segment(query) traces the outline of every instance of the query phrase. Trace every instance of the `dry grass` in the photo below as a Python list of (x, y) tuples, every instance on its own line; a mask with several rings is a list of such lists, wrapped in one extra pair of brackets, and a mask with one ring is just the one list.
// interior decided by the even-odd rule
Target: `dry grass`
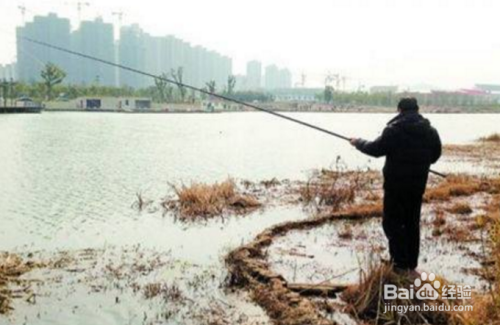
[(487, 264), (491, 266), (485, 270), (487, 277), (493, 280), (490, 287), (490, 291), (484, 295), (475, 297), (473, 301), (474, 308), (473, 311), (466, 312), (461, 315), (464, 324), (469, 325), (496, 324), (500, 324), (500, 217), (493, 217), (494, 219), (488, 219), (493, 222), (489, 229), (489, 246), (490, 254), (489, 258), (493, 261)]
[[(20, 276), (34, 269), (43, 265), (30, 262), (25, 262), (22, 258), (17, 255), (4, 252), (0, 254), (0, 314), (5, 314), (11, 311), (12, 307), (11, 305), (13, 297), (13, 291), (9, 287), (10, 284), (15, 283), (21, 283)], [(24, 294), (29, 290), (29, 286), (22, 290)]]
[(277, 178), (273, 178), (269, 180), (264, 180), (259, 183), (264, 186), (267, 189), (281, 185), (281, 183)]
[(169, 285), (165, 283), (151, 283), (144, 286), (143, 290), (143, 294), (145, 299), (152, 299), (161, 296), (165, 301), (172, 302), (179, 302), (183, 300), (184, 296), (181, 290), (175, 285)]
[(180, 218), (184, 220), (195, 220), (199, 218), (209, 218), (222, 215), (224, 212), (228, 211), (239, 214), (247, 213), (261, 206), (260, 202), (255, 197), (248, 195), (240, 194), (235, 184), (232, 180), (227, 180), (221, 183), (210, 184), (194, 183), (189, 186), (182, 185), (180, 188), (174, 187), (176, 198), (175, 200), (167, 199), (161, 205), (167, 210), (174, 210)]
[(435, 212), (435, 216), (432, 222), (433, 226), (436, 228), (438, 228), (443, 226), (446, 224), (446, 220), (444, 216), (444, 212), (440, 210), (439, 210)]
[(347, 224), (345, 224), (341, 229), (338, 234), (339, 238), (346, 240), (351, 240), (353, 237), (353, 230), (351, 225)]
[(424, 196), (424, 202), (439, 201), (447, 201), (454, 197), (469, 196), (481, 192), (496, 193), (500, 192), (500, 178), (486, 179), (488, 178), (478, 178), (462, 175), (451, 175), (446, 178), (446, 180), (433, 187), (428, 188)]
[(461, 215), (467, 215), (472, 213), (473, 211), (469, 204), (461, 202), (459, 202), (446, 209), (449, 213)]
[(136, 195), (136, 200), (132, 205), (132, 207), (140, 212), (153, 203), (153, 201), (151, 200), (145, 199), (142, 193), (141, 192), (137, 192)]
[(442, 227), (446, 224), (446, 220), (444, 216), (444, 212), (441, 210), (437, 210), (436, 212), (435, 210), (435, 215), (432, 221), (433, 228), (432, 232), (432, 236), (437, 237), (442, 235), (443, 231)]
[(476, 165), (484, 166), (489, 168), (498, 169), (500, 158), (500, 146), (498, 145), (500, 141), (500, 134), (494, 134), (480, 139), (474, 143), (462, 145), (451, 144), (451, 145), (443, 145), (443, 155), (446, 159), (450, 159), (453, 161), (458, 161), (472, 163)]
[(484, 142), (493, 142), (497, 143), (500, 142), (500, 135), (499, 133), (495, 133), (488, 136), (479, 138), (479, 141)]
[(442, 233), (446, 235), (446, 237), (449, 241), (453, 241), (462, 244), (467, 242), (478, 241), (480, 240), (478, 239), (472, 231), (466, 227), (460, 226), (452, 226), (450, 225), (442, 229)]
[(348, 204), (353, 203), (358, 192), (364, 187), (368, 185), (366, 177), (369, 173), (353, 172), (347, 172), (327, 170), (323, 169), (312, 176), (307, 183), (300, 187), (299, 194), (302, 202), (308, 205), (313, 204), (319, 207), (327, 207), (336, 210)]
[(399, 288), (410, 288), (414, 283), (415, 277), (407, 274), (400, 274), (393, 271), (392, 266), (384, 264), (380, 265), (376, 265), (372, 264), (367, 271), (362, 273), (359, 284), (348, 287), (341, 297), (347, 304), (347, 311), (356, 318), (369, 324), (455, 324), (455, 318), (449, 313), (442, 311), (409, 311), (404, 314), (400, 314), (395, 311), (385, 311), (385, 304), (403, 306), (412, 306), (423, 305), (424, 301), (427, 305), (434, 305), (449, 304), (445, 300), (438, 299), (434, 301), (429, 300), (423, 301), (416, 298), (412, 299), (403, 299), (385, 300), (383, 296), (384, 285), (389, 284), (395, 285)]

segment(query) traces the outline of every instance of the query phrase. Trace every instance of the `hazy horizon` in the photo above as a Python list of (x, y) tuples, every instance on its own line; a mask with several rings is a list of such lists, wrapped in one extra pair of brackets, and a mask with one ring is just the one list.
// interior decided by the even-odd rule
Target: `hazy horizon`
[[(425, 84), (446, 89), (471, 87), (477, 83), (500, 83), (500, 37), (496, 35), (498, 30), (497, 15), (500, 5), (492, 0), (469, 1), (363, 0), (313, 0), (303, 4), (280, 1), (267, 2), (262, 0), (246, 1), (215, 0), (208, 2), (189, 0), (173, 3), (158, 3), (151, 0), (136, 1), (128, 0), (101, 0), (82, 7), (82, 20), (92, 20), (99, 16), (117, 27), (118, 19), (112, 12), (124, 12), (123, 25), (138, 24), (151, 35), (174, 35), (196, 45), (200, 44), (232, 58), (234, 74), (244, 73), (246, 61), (261, 60), (264, 65), (273, 64), (289, 68), (293, 73), (295, 83), (303, 72), (308, 76), (306, 86), (320, 86), (327, 72), (338, 73), (346, 76), (349, 89), (362, 85), (412, 85)], [(31, 21), (34, 15), (44, 15), (50, 12), (72, 19), (72, 28), (76, 28), (78, 19), (76, 2), (54, 0), (48, 1), (23, 0), (0, 4), (4, 19), (0, 23), (0, 39), (3, 45), (0, 55), (0, 65), (15, 61), (15, 27), (24, 22), (18, 6), (26, 5), (26, 21)]]

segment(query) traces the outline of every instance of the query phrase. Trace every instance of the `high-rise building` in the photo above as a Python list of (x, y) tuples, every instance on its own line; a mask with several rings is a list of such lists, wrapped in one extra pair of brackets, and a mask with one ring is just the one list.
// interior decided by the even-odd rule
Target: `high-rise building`
[[(31, 38), (51, 44), (129, 67), (148, 72), (155, 75), (167, 74), (171, 79), (173, 71), (178, 72), (182, 67), (183, 75), (183, 82), (200, 87), (209, 81), (215, 81), (220, 89), (226, 85), (228, 78), (232, 73), (232, 59), (200, 46), (192, 46), (188, 43), (173, 36), (153, 36), (146, 33), (137, 25), (125, 26), (121, 28), (119, 42), (114, 41), (113, 25), (106, 23), (100, 18), (93, 21), (85, 21), (81, 23), (78, 29), (71, 33), (69, 20), (57, 17), (54, 13), (47, 16), (36, 16), (33, 22), (28, 23), (24, 26), (17, 28), (18, 36)], [(24, 41), (18, 37), (17, 53), (18, 57), (18, 75), (21, 81), (36, 81), (40, 79), (40, 73), (46, 63), (51, 62), (63, 69), (68, 75), (65, 81), (80, 84), (96, 84), (108, 86), (116, 85), (137, 88), (154, 86), (154, 79), (139, 75), (135, 73), (118, 69), (99, 62), (83, 58), (75, 57), (60, 51)]]
[[(115, 60), (115, 51), (113, 25), (104, 22), (99, 18), (94, 21), (86, 21), (82, 22), (79, 29), (72, 33), (72, 47), (75, 51), (93, 56), (112, 62)], [(72, 72), (70, 78), (72, 82), (80, 84), (90, 84), (94, 83), (107, 86), (115, 86), (115, 73), (114, 68), (108, 65), (83, 58), (73, 57), (72, 66)]]
[(235, 75), (236, 82), (235, 89), (237, 91), (245, 91), (251, 89), (248, 85), (248, 80), (247, 75)]
[(70, 23), (69, 19), (58, 17), (54, 12), (46, 16), (35, 16), (33, 22), (27, 22), (24, 26), (16, 28), (17, 40), (17, 74), (19, 80), (27, 82), (40, 80), (40, 73), (47, 63), (53, 63), (59, 67), (67, 73), (70, 73), (71, 63), (71, 58), (69, 54), (24, 40), (22, 37), (30, 38), (40, 41), (49, 43), (60, 47), (69, 49), (71, 47), (70, 34)]
[(292, 75), (289, 69), (282, 69), (280, 70), (279, 71), (279, 75), (278, 88), (283, 89), (291, 88), (292, 86)]
[(271, 65), (266, 67), (265, 72), (265, 89), (284, 89), (292, 87), (292, 75), (289, 69), (280, 69), (275, 65)]
[(262, 66), (261, 62), (257, 61), (251, 61), (247, 63), (246, 70), (246, 88), (250, 90), (254, 90), (258, 89), (262, 87)]
[(226, 56), (222, 56), (221, 69), (220, 67), (221, 75), (221, 79), (223, 82), (223, 83), (227, 84), (229, 76), (233, 75), (232, 74), (232, 60), (230, 57)]
[[(162, 57), (161, 44), (162, 38), (153, 36), (145, 34), (145, 68), (146, 72), (156, 75), (161, 75), (162, 73), (160, 66), (161, 59)], [(155, 84), (153, 78), (147, 78), (145, 81), (145, 86), (152, 86)]]
[(17, 64), (15, 63), (10, 63), (12, 64), (0, 65), (0, 80), (17, 80), (17, 73), (16, 68)]
[(275, 65), (270, 65), (265, 68), (265, 88), (268, 89), (275, 89), (279, 88), (279, 70), (277, 66)]
[[(138, 25), (123, 26), (120, 31), (119, 53), (118, 56), (120, 64), (128, 67), (140, 70), (146, 70), (146, 46), (147, 36)], [(120, 86), (126, 86), (136, 88), (144, 87), (147, 83), (147, 81), (145, 77), (129, 71), (119, 70), (119, 82)]]

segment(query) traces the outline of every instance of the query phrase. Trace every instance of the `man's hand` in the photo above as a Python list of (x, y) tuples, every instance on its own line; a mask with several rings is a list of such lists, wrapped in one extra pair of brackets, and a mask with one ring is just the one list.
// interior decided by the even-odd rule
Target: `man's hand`
[(348, 141), (350, 141), (350, 143), (352, 146), (356, 146), (359, 140), (359, 138), (352, 138)]

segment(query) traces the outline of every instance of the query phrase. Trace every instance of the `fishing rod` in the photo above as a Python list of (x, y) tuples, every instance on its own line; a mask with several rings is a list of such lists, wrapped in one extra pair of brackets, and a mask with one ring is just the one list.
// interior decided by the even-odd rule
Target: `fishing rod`
[[(17, 37), (21, 39), (36, 44), (73, 55), (98, 62), (124, 70), (167, 82), (176, 85), (176, 86), (192, 90), (217, 98), (244, 106), (252, 108), (258, 111), (264, 112), (289, 121), (293, 122), (330, 135), (347, 141), (352, 139), (340, 134), (320, 127), (285, 115), (272, 110), (268, 109), (249, 103), (223, 95), (214, 93), (204, 89), (200, 88), (162, 76), (160, 76), (110, 61), (82, 53), (34, 39), (22, 36)], [(446, 175), (436, 171), (430, 170), (431, 173), (441, 177), (446, 178)]]

